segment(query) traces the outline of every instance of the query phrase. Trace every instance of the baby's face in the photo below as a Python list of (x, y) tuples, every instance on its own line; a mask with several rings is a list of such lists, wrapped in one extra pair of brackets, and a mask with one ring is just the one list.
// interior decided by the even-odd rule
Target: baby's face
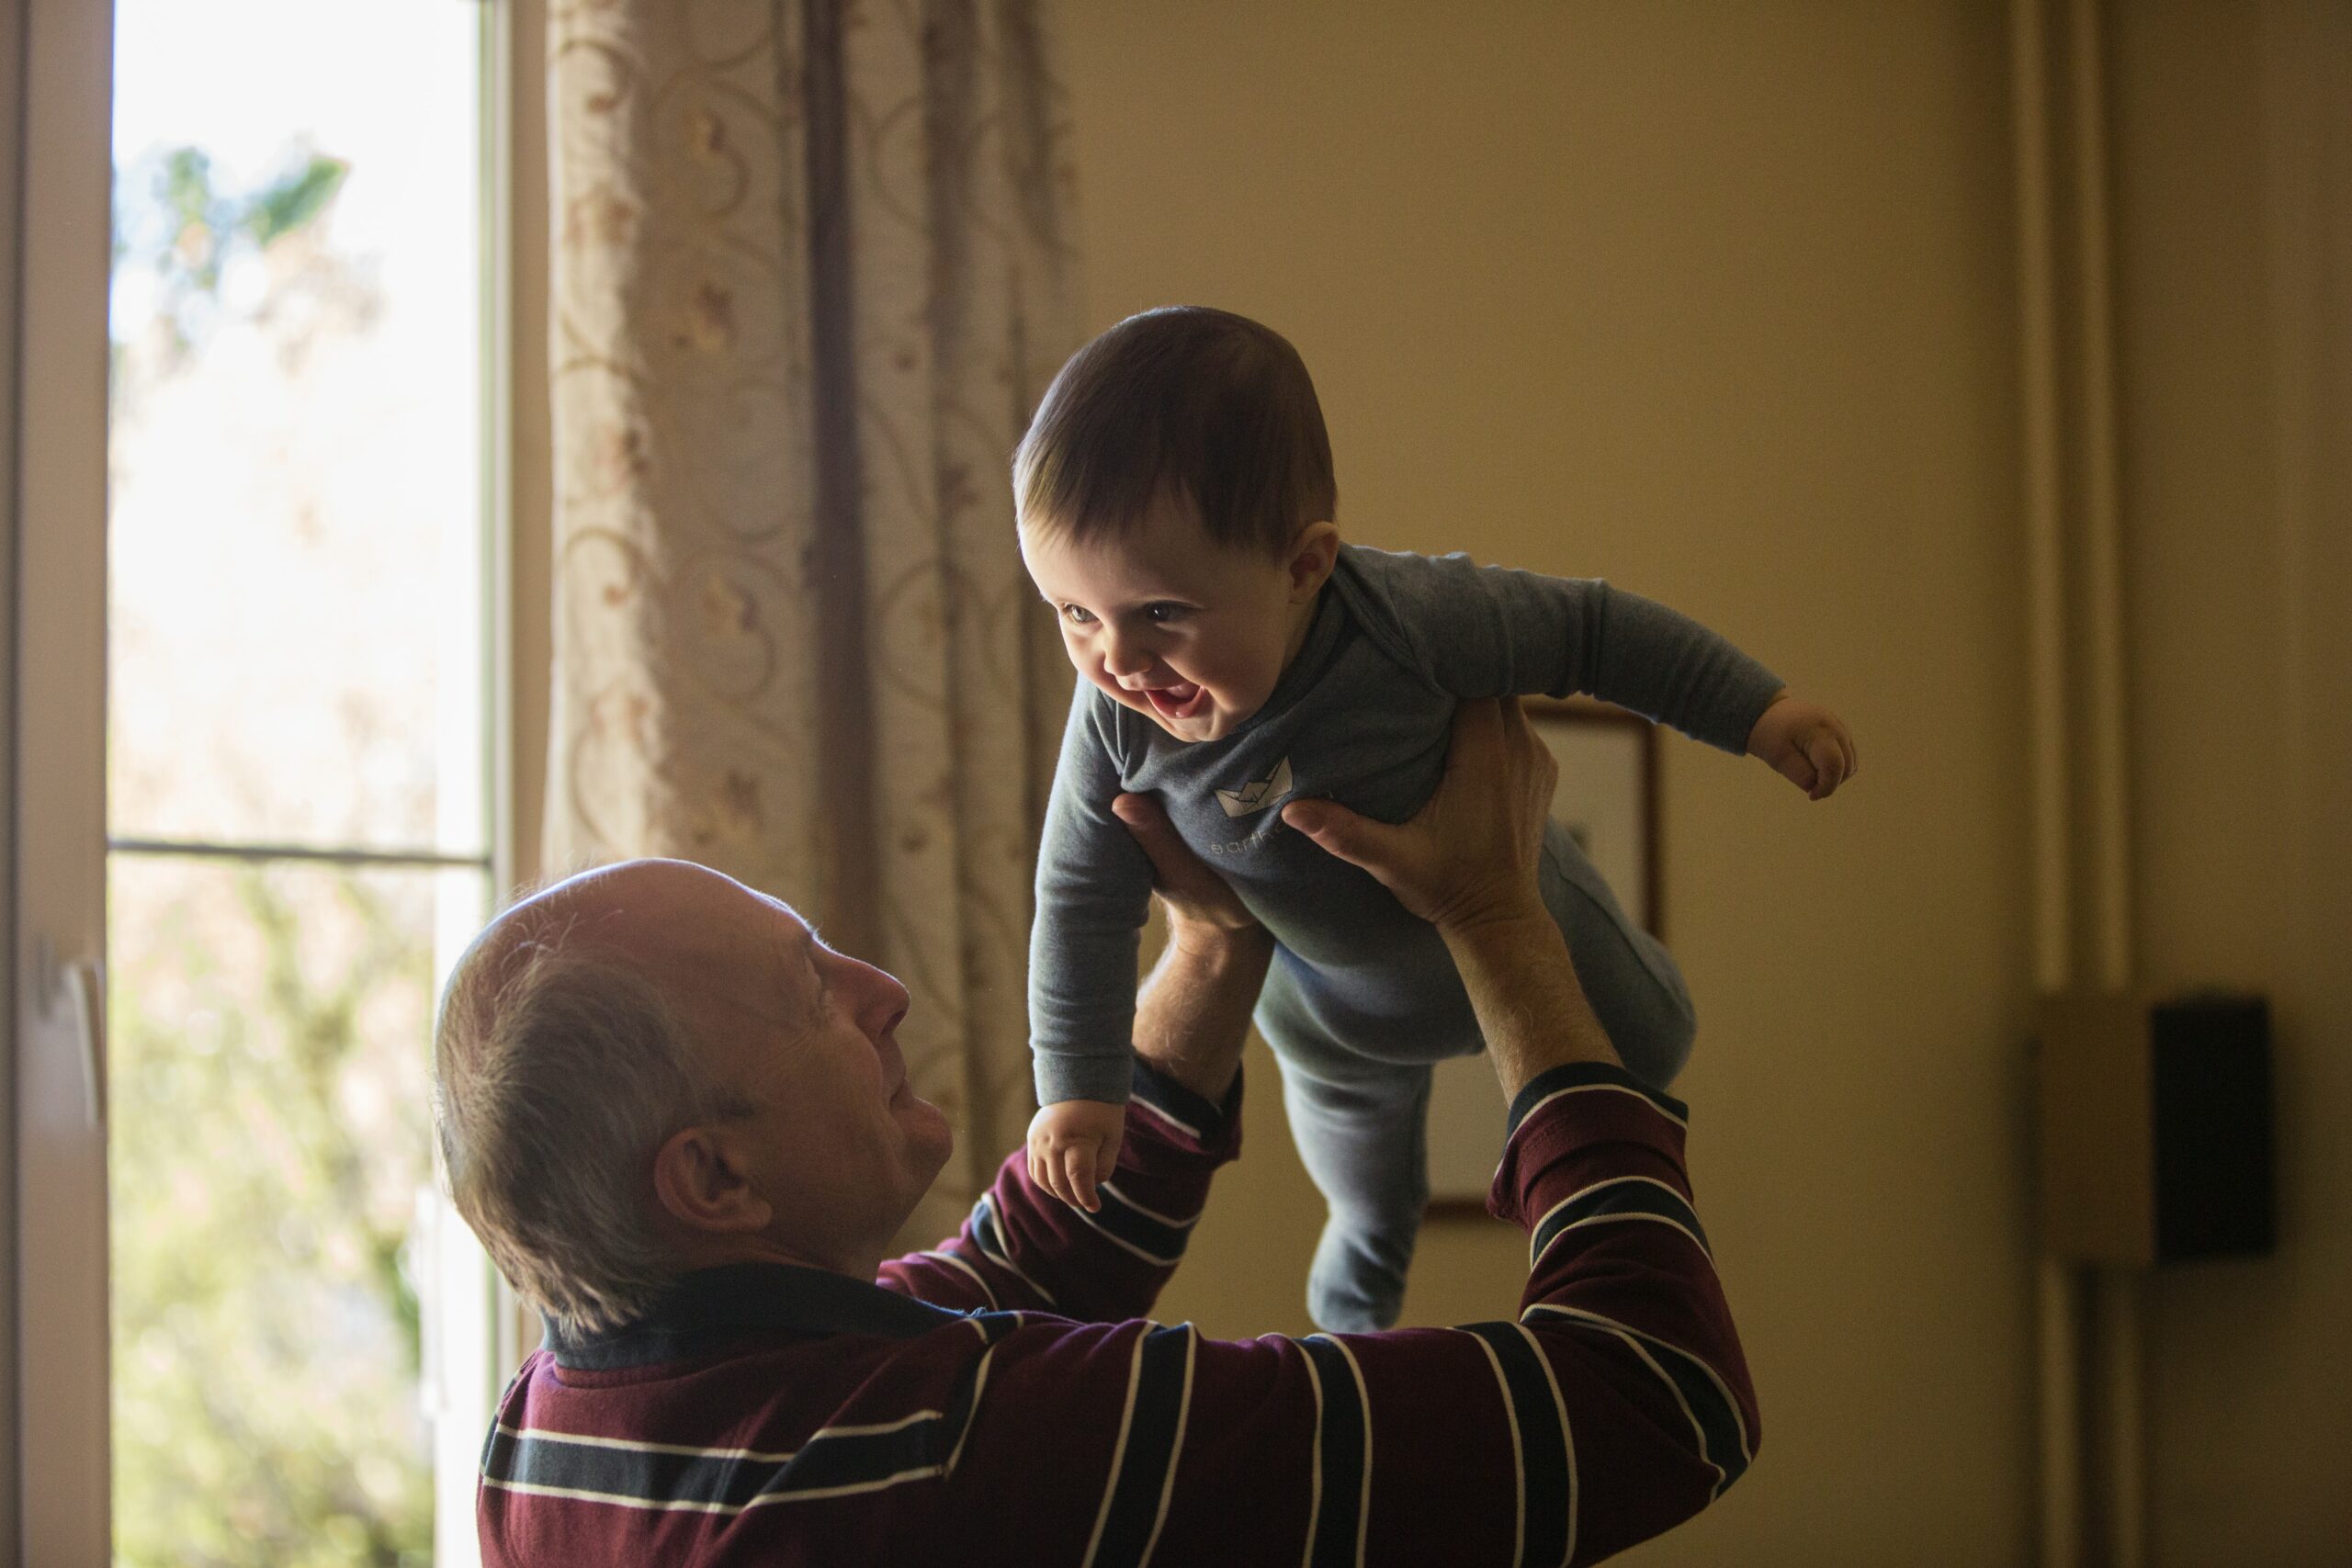
[(1074, 543), (1061, 533), (1022, 527), (1023, 561), (1040, 592), (1057, 615), (1066, 649), (1078, 671), (1120, 703), (1146, 716), (1180, 741), (1208, 741), (1226, 736), (1262, 707), (1304, 634), (1307, 614), (1329, 564), (1300, 573), (1294, 559), (1213, 542), (1191, 504), (1161, 499), (1133, 529)]

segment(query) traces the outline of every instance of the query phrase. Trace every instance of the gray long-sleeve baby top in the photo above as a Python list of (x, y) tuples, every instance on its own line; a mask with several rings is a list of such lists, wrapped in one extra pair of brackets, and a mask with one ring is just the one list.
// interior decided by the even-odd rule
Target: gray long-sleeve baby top
[[(1328, 854), (1280, 819), (1279, 807), (1291, 797), (1328, 797), (1375, 819), (1398, 823), (1416, 814), (1439, 784), (1458, 701), (1510, 694), (1593, 694), (1737, 754), (1781, 684), (1770, 671), (1690, 617), (1598, 580), (1566, 580), (1475, 564), (1464, 555), (1432, 558), (1347, 546), (1318, 603), (1306, 638), (1261, 711), (1217, 741), (1183, 743), (1083, 681), (1071, 707), (1041, 844), (1030, 974), (1032, 1046), (1040, 1103), (1080, 1099), (1122, 1104), (1130, 1080), (1137, 946), (1151, 888), (1150, 864), (1110, 807), (1123, 791), (1156, 795), (1182, 839), (1220, 873), (1285, 951), (1285, 960), (1340, 981), (1354, 1018), (1410, 1031), (1422, 1006), (1431, 931), (1364, 871)], [(1459, 982), (1446, 961), (1443, 978), (1458, 1000)]]

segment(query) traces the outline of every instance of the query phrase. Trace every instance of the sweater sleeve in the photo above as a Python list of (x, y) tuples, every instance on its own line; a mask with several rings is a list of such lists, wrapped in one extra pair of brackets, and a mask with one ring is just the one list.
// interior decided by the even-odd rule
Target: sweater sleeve
[(1355, 555), (1378, 617), (1440, 688), (1464, 699), (1516, 694), (1588, 694), (1632, 710), (1734, 754), (1744, 753), (1748, 734), (1783, 684), (1770, 671), (1692, 617), (1597, 579), (1560, 579), (1516, 570), (1477, 566), (1464, 554), (1432, 558), (1361, 550)]
[(1574, 1066), (1547, 1073), (1521, 1095), (1489, 1207), (1529, 1230), (1533, 1264), (1516, 1317), (1454, 1327), (1218, 1342), (1185, 1325), (1023, 1318), (993, 1344), (987, 1386), (942, 1493), (938, 1521), (1020, 1520), (1024, 1562), (1182, 1562), (1490, 1565), (1594, 1562), (1667, 1529), (1702, 1509), (1746, 1471), (1759, 1440), (1755, 1396), (1683, 1171), (1681, 1107), (1612, 1067)]
[(1220, 1106), (1135, 1062), (1127, 1125), (1114, 1175), (1099, 1185), (1100, 1211), (1090, 1213), (1061, 1201), (1032, 1182), (1022, 1151), (1009, 1156), (958, 1232), (935, 1248), (886, 1262), (877, 1283), (938, 1305), (967, 1311), (1036, 1310), (1087, 1321), (1124, 1321), (1148, 1314), (1182, 1257), (1207, 1199), (1212, 1175), (1238, 1153), (1240, 1076)]
[(1126, 1097), (1131, 1067), (1139, 934), (1148, 915), (1152, 875), (1148, 858), (1110, 808), (1122, 785), (1112, 744), (1116, 707), (1081, 680), (1073, 699), (1040, 843), (1029, 969), (1031, 1038), (1036, 1092), (1041, 1105), (1079, 1099), (1120, 1104)]

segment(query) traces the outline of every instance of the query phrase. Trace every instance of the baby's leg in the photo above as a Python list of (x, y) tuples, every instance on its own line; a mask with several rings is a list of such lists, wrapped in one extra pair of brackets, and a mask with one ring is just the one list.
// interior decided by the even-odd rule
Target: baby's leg
[(1632, 921), (1601, 875), (1566, 831), (1555, 825), (1547, 831), (1542, 887), (1546, 903), (1567, 941), (1577, 976), (1596, 1015), (1629, 1071), (1656, 1089), (1666, 1089), (1688, 1060), (1695, 1032), (1695, 1014), (1679, 969), (1662, 943)]
[(1425, 1122), (1431, 1077), (1429, 1066), (1380, 1063), (1351, 1055), (1298, 1027), (1306, 1021), (1279, 974), (1262, 998), (1258, 1021), (1275, 1049), (1283, 1077), (1285, 1107), (1301, 1159), (1329, 1205), (1329, 1216), (1310, 1268), (1306, 1300), (1312, 1320), (1328, 1332), (1367, 1332), (1391, 1326), (1401, 1309), (1404, 1283), (1427, 1198)]
[(1363, 1077), (1330, 1081), (1282, 1056), (1286, 1109), (1301, 1159), (1329, 1204), (1329, 1216), (1312, 1261), (1307, 1286), (1308, 1313), (1319, 1327), (1332, 1332), (1368, 1332), (1392, 1326), (1401, 1309), (1405, 1281), (1427, 1198), (1425, 1125), (1431, 1069), (1365, 1063)]

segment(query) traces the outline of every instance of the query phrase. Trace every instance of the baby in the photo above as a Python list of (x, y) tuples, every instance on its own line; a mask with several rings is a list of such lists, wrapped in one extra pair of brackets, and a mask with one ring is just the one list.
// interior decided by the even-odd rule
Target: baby
[[(1437, 787), (1458, 701), (1513, 694), (1589, 694), (1769, 762), (1818, 800), (1855, 771), (1853, 743), (1833, 714), (1795, 698), (1763, 667), (1686, 616), (1596, 581), (1572, 581), (1341, 544), (1329, 440), (1306, 368), (1285, 339), (1244, 317), (1173, 307), (1128, 318), (1080, 350), (1055, 378), (1014, 459), (1023, 557), (1080, 674), (1043, 834), (1031, 954), (1032, 1039), (1039, 1104), (1027, 1144), (1032, 1176), (1111, 1232), (1148, 1220), (1111, 1186), (1130, 1081), (1137, 946), (1152, 886), (1149, 863), (1111, 807), (1123, 791), (1155, 795), (1181, 837), (1219, 871), (1278, 944), (1254, 1017), (1279, 1060), (1294, 1138), (1330, 1212), (1309, 1273), (1308, 1310), (1327, 1330), (1371, 1330), (1394, 1323), (1426, 1195), (1424, 1123), (1433, 1062), (1483, 1048), (1467, 998), (1442, 940), (1364, 871), (1317, 848), (1284, 803), (1323, 796), (1382, 822), (1409, 818)], [(1662, 946), (1634, 924), (1569, 835), (1555, 823), (1544, 842), (1541, 888), (1598, 1016), (1631, 1072), (1663, 1089), (1688, 1057), (1695, 1022), (1681, 976)]]

